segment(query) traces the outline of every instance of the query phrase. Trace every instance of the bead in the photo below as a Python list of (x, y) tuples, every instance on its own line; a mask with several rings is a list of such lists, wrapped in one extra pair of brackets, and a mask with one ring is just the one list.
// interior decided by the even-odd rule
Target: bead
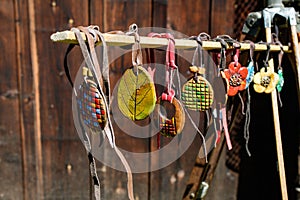
[(189, 68), (190, 72), (195, 73), (199, 72), (198, 71), (198, 67), (196, 66), (190, 66)]

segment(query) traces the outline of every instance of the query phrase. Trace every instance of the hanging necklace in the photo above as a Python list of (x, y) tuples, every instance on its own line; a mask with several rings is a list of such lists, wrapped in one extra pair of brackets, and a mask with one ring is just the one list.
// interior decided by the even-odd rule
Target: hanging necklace
[[(189, 69), (193, 76), (183, 85), (182, 90), (182, 98), (181, 98), (183, 103), (188, 109), (198, 111), (205, 111), (209, 109), (213, 103), (214, 95), (213, 89), (210, 83), (206, 80), (204, 76), (205, 74), (205, 70), (203, 60), (203, 50), (201, 45), (202, 45), (201, 35), (200, 33), (198, 37), (192, 37), (197, 41), (197, 45), (198, 44), (194, 53), (192, 61), (192, 65)], [(195, 64), (195, 59), (196, 55), (198, 55), (199, 64), (199, 68)]]
[(155, 109), (154, 114), (154, 118), (158, 123), (160, 130), (160, 134), (166, 137), (173, 137), (182, 132), (185, 122), (185, 114), (184, 110), (180, 101), (176, 99), (174, 89), (172, 88), (173, 82), (173, 78), (175, 74), (175, 70), (179, 70), (178, 69), (175, 63), (175, 41), (173, 36), (169, 33), (164, 33), (160, 34), (156, 33), (151, 33), (147, 36), (153, 37), (168, 38), (168, 44), (166, 52), (165, 75), (165, 86), (164, 91), (161, 95), (157, 100)]
[(225, 79), (227, 83), (227, 92), (228, 96), (234, 96), (240, 91), (244, 90), (246, 86), (246, 78), (248, 74), (248, 70), (246, 67), (242, 67), (239, 61), (240, 45), (238, 46), (236, 46), (235, 49), (234, 61), (229, 64), (227, 69), (223, 69), (225, 70), (223, 71)]
[(266, 59), (262, 62), (264, 62), (264, 67), (261, 68), (260, 71), (255, 74), (253, 79), (254, 85), (253, 84), (254, 90), (258, 93), (270, 93), (275, 89), (277, 84), (279, 80), (279, 78), (278, 74), (271, 70), (271, 69), (268, 64), (270, 51), (270, 44), (267, 44), (267, 52)]
[(146, 69), (143, 68), (142, 59), (142, 52), (140, 44), (140, 38), (138, 34), (138, 29), (136, 24), (132, 24), (129, 33), (126, 35), (134, 35), (135, 41), (132, 47), (132, 67), (126, 70), (120, 80), (118, 88), (118, 105), (120, 110), (124, 115), (132, 120), (142, 120), (149, 116), (150, 113), (154, 110), (156, 99), (155, 87), (152, 78)]
[[(133, 189), (133, 182), (131, 169), (127, 161), (122, 153), (115, 144), (115, 140), (114, 133), (109, 113), (107, 112), (109, 109), (108, 103), (110, 98), (109, 74), (109, 70), (106, 46), (106, 44), (102, 34), (100, 33), (99, 28), (95, 26), (84, 27), (80, 27), (71, 29), (74, 33), (77, 39), (84, 58), (84, 66), (82, 66), (82, 74), (79, 76), (80, 80), (75, 81), (73, 86), (67, 63), (67, 55), (74, 46), (74, 45), (69, 46), (65, 56), (65, 69), (68, 79), (73, 87), (74, 94), (76, 99), (75, 108), (73, 102), (73, 106), (76, 110), (77, 116), (74, 115), (79, 124), (77, 130), (81, 133), (84, 145), (88, 154), (90, 172), (93, 181), (95, 198), (99, 200), (101, 199), (100, 184), (97, 174), (94, 157), (92, 154), (92, 148), (88, 133), (100, 133), (103, 131), (107, 137), (111, 146), (119, 157), (126, 170), (128, 180), (127, 182), (128, 196), (130, 200), (134, 200)], [(103, 46), (103, 55), (102, 72), (98, 61), (94, 46), (98, 39), (98, 37), (101, 41)], [(82, 31), (84, 33), (87, 39), (87, 44), (82, 37)], [(105, 87), (106, 97), (104, 93), (102, 87)]]

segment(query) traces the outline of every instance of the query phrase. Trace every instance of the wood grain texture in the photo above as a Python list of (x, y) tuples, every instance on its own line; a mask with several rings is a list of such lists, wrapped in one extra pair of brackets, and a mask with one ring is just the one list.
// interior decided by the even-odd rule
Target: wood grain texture
[[(102, 27), (99, 29), (105, 32), (115, 30), (127, 31), (129, 26), (133, 23), (135, 23), (140, 27), (147, 27), (151, 26), (151, 0), (120, 1), (104, 0), (102, 1), (92, 1), (93, 8), (91, 8), (90, 21), (102, 23)], [(104, 198), (107, 199), (127, 199), (127, 176), (125, 172), (118, 171), (112, 168), (106, 167), (106, 173), (100, 173), (103, 179), (102, 184), (103, 182)], [(123, 129), (124, 127), (129, 128), (131, 127), (129, 123), (125, 119), (120, 112), (120, 116), (112, 116), (113, 121), (115, 117), (120, 117), (120, 119), (113, 123), (116, 137), (116, 143), (119, 148), (131, 152), (148, 152), (149, 148), (147, 139), (136, 138), (129, 135)], [(117, 84), (125, 70), (132, 66), (131, 59), (131, 51), (130, 53), (131, 45), (123, 49), (118, 49), (118, 47), (109, 47), (108, 52), (110, 64), (110, 79), (112, 92), (117, 89), (118, 84)], [(137, 199), (148, 199), (148, 173), (140, 173), (136, 174), (133, 174), (134, 194)], [(138, 123), (141, 125), (148, 123), (149, 118)], [(117, 106), (116, 99), (113, 99), (112, 106)], [(103, 10), (103, 11), (98, 18), (96, 18), (99, 10)], [(106, 158), (107, 154), (104, 152), (103, 156)], [(129, 164), (132, 163), (128, 159)]]
[[(183, 196), (186, 189), (186, 185), (191, 173), (199, 150), (202, 143), (201, 139), (197, 136), (191, 144), (187, 151), (174, 162), (158, 172), (151, 173), (151, 199), (181, 199)], [(209, 15), (209, 1), (197, 1), (197, 3), (194, 1), (173, 1), (169, 1), (166, 7), (167, 19), (166, 27), (182, 33), (174, 36), (177, 38), (183, 35), (197, 35), (201, 32), (208, 32), (208, 27), (209, 23), (207, 19)], [(178, 52), (176, 63), (180, 70), (181, 75), (188, 77), (187, 73), (188, 69), (191, 64), (190, 55), (191, 52)], [(187, 135), (195, 133), (195, 130), (189, 119), (186, 117), (185, 127), (181, 133)], [(194, 113), (190, 113), (193, 119), (199, 119), (194, 122), (201, 128), (203, 128), (203, 123), (201, 122), (204, 118), (198, 114)], [(169, 155), (163, 154), (160, 159), (165, 159), (165, 157)], [(175, 153), (179, 149), (174, 149)], [(180, 174), (184, 172), (182, 177)], [(164, 192), (161, 191), (163, 188)]]
[(218, 35), (233, 35), (234, 20), (235, 14), (234, 9), (234, 5), (235, 1), (233, 0), (211, 0), (211, 11), (210, 15), (211, 20), (210, 25), (210, 34), (212, 37), (216, 37)]
[(187, 35), (197, 35), (202, 32), (209, 33), (209, 28), (210, 24), (209, 20), (210, 16), (210, 1), (195, 1), (189, 0), (185, 1), (183, 0), (179, 1), (173, 0), (168, 2), (167, 11), (167, 28), (169, 28), (178, 31)]
[[(63, 59), (67, 45), (57, 45), (48, 40), (52, 31), (63, 29), (69, 29), (73, 26), (84, 25), (88, 25), (88, 0), (78, 0), (56, 1), (54, 4), (39, 0), (34, 1), (36, 25), (35, 23), (38, 54), (39, 81), (41, 125), (41, 132), (43, 175), (43, 187), (45, 199), (57, 199), (65, 197), (72, 199), (80, 198), (81, 199), (89, 199), (89, 171), (86, 153), (84, 147), (79, 138), (74, 127), (71, 106), (71, 88), (65, 76), (63, 66)], [(69, 62), (73, 78), (82, 61), (81, 53), (77, 49), (69, 55)], [(72, 166), (69, 172), (67, 166)]]
[[(233, 15), (231, 8), (233, 0), (220, 2), (216, 1), (136, 0), (127, 1), (123, 0), (67, 0), (63, 1), (21, 0), (8, 1), (4, 0), (0, 4), (1, 25), (2, 34), (0, 38), (0, 43), (3, 50), (3, 57), (0, 61), (0, 103), (0, 130), (1, 134), (0, 145), (1, 154), (0, 176), (3, 180), (0, 185), (0, 198), (15, 199), (90, 199), (91, 193), (88, 166), (85, 149), (77, 134), (74, 126), (71, 105), (71, 88), (65, 76), (63, 68), (63, 58), (67, 45), (59, 43), (53, 43), (49, 38), (53, 32), (64, 30), (81, 25), (86, 26), (92, 24), (99, 25), (101, 33), (112, 30), (127, 30), (130, 24), (135, 23), (140, 27), (166, 27), (183, 33), (187, 35), (196, 35), (203, 31), (212, 34), (231, 34), (231, 19), (225, 22), (219, 19)], [(149, 173), (134, 174), (134, 191), (137, 199), (181, 199), (202, 141), (197, 136), (188, 150), (177, 160), (163, 169)], [(102, 186), (102, 193), (105, 199), (127, 199), (126, 185), (127, 179), (126, 173), (109, 168), (97, 161), (97, 169)], [(117, 145), (121, 148), (131, 152), (144, 152), (155, 151), (157, 147), (156, 138), (146, 139), (130, 137), (122, 127), (130, 127), (122, 118), (118, 123), (114, 123), (117, 139)], [(113, 47), (109, 47), (110, 69), (110, 74), (112, 89), (116, 87), (119, 80), (125, 70), (131, 66), (131, 58), (130, 45), (122, 48), (123, 56), (116, 58), (119, 52)], [(79, 48), (75, 48), (68, 58), (73, 79), (83, 59)], [(181, 73), (188, 78), (189, 60), (178, 56), (177, 62)], [(190, 122), (186, 122), (183, 134), (188, 134), (194, 131)], [(165, 54), (160, 52), (156, 56), (158, 63), (165, 64)], [(150, 159), (149, 163), (158, 163), (170, 155), (164, 154), (158, 159)], [(160, 69), (156, 78), (162, 78), (164, 70)], [(30, 13), (34, 15), (34, 22), (29, 19)], [(148, 124), (150, 120), (144, 120), (140, 125)], [(163, 138), (162, 143), (166, 144), (170, 141)], [(199, 127), (203, 128), (202, 120), (199, 120)], [(34, 39), (37, 44), (30, 44)], [(32, 32), (37, 38), (32, 37)]]
[(238, 173), (232, 171), (227, 168), (225, 164), (226, 152), (226, 148), (222, 148), (224, 149), (221, 152), (220, 159), (217, 164), (212, 181), (210, 184), (207, 194), (204, 199), (209, 200), (235, 200), (237, 199), (236, 195), (237, 191), (238, 175)]
[(0, 186), (0, 198), (7, 199), (22, 199), (23, 197), (22, 181), (23, 177), (22, 164), (22, 152), (20, 140), (19, 98), (18, 77), (18, 68), (16, 55), (17, 49), (17, 37), (15, 31), (14, 1), (5, 0), (0, 2), (0, 19), (1, 25), (0, 29), (3, 33), (0, 37), (0, 46), (2, 49), (1, 53), (2, 55), (0, 61), (0, 111), (0, 136), (1, 134), (0, 143), (0, 175), (1, 179)]

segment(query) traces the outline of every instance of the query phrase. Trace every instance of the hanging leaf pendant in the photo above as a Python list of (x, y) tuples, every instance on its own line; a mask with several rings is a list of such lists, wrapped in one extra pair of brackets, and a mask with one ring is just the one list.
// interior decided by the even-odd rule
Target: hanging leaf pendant
[(189, 79), (183, 86), (182, 91), (182, 101), (183, 103), (188, 109), (198, 111), (203, 111), (208, 110), (211, 106), (213, 102), (214, 95), (212, 86), (211, 85), (206, 79), (201, 76), (196, 76), (197, 80), (194, 78)]
[(137, 66), (126, 70), (121, 79), (118, 88), (118, 92), (117, 96), (119, 108), (124, 115), (132, 120), (140, 120), (144, 119), (154, 110), (156, 99), (155, 87), (151, 77), (148, 73), (142, 66)]

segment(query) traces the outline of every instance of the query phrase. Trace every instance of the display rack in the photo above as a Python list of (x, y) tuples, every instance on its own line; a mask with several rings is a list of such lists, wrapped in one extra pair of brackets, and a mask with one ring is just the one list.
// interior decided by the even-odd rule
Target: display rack
[[(278, 112), (278, 108), (277, 104), (272, 106), (275, 114), (274, 119), (276, 131), (277, 151), (279, 160), (280, 176), (282, 191), (283, 199), (287, 200), (287, 193), (285, 175), (285, 170), (281, 167), (284, 165), (282, 151), (282, 146), (280, 137), (280, 128), (278, 127), (279, 121)], [(104, 33), (102, 34), (105, 41), (108, 46), (129, 46), (135, 44), (135, 37), (126, 34), (122, 32), (116, 32), (116, 34), (108, 33)], [(268, 43), (254, 43), (255, 47), (254, 51), (267, 51), (269, 46), (271, 52), (278, 52), (282, 50), (286, 53), (295, 53), (292, 47), (285, 45), (270, 44), (272, 39), (269, 33), (267, 39), (266, 37)], [(53, 42), (59, 42), (71, 44), (78, 44), (78, 42), (74, 32), (68, 30), (64, 31), (58, 32), (52, 34), (50, 38)], [(142, 48), (159, 48), (168, 45), (168, 39), (164, 38), (157, 38), (141, 36), (139, 42)], [(196, 40), (192, 40), (188, 38), (181, 39), (175, 39), (175, 49), (192, 49), (197, 48), (198, 44)], [(223, 47), (219, 41), (210, 40), (208, 41), (202, 41), (202, 46), (203, 50), (211, 51), (220, 49)], [(245, 41), (246, 42), (239, 42), (240, 46), (240, 51), (250, 50), (250, 43)], [(213, 159), (216, 163), (220, 155), (217, 152)], [(234, 49), (235, 47), (227, 44), (227, 49)], [(82, 38), (86, 41), (86, 36), (82, 32)], [(274, 68), (272, 58), (269, 64)], [(95, 45), (101, 45), (100, 39)], [(276, 98), (275, 92), (273, 92), (275, 96), (272, 100), (275, 102)], [(209, 173), (213, 173), (214, 169)], [(218, 151), (220, 151), (221, 147), (220, 148)]]
[[(130, 36), (123, 34), (117, 34), (103, 33), (103, 36), (108, 46), (125, 46), (134, 44), (135, 41), (134, 36)], [(53, 42), (61, 42), (66, 43), (77, 44), (78, 42), (75, 35), (72, 31), (63, 31), (57, 32), (52, 34), (50, 38)], [(154, 38), (142, 36), (140, 38), (140, 43), (142, 48), (157, 48), (163, 46), (167, 46), (168, 42), (168, 39), (162, 38)], [(183, 39), (175, 39), (175, 48), (180, 49), (189, 49), (196, 48), (198, 44), (195, 40)], [(221, 43), (213, 41), (202, 41), (202, 48), (207, 51), (221, 49)], [(263, 44), (255, 43), (255, 51), (263, 51), (267, 50), (267, 45)], [(241, 51), (250, 49), (250, 44), (245, 42), (241, 42), (240, 45), (241, 45), (240, 49)], [(280, 49), (282, 48), (278, 45), (270, 44), (270, 51), (274, 52), (282, 50)], [(282, 46), (283, 50), (286, 52), (291, 52), (290, 46)], [(228, 49), (234, 48), (231, 46), (227, 46)], [(83, 33), (82, 36), (85, 40), (85, 36)], [(100, 42), (96, 44), (102, 44)]]

